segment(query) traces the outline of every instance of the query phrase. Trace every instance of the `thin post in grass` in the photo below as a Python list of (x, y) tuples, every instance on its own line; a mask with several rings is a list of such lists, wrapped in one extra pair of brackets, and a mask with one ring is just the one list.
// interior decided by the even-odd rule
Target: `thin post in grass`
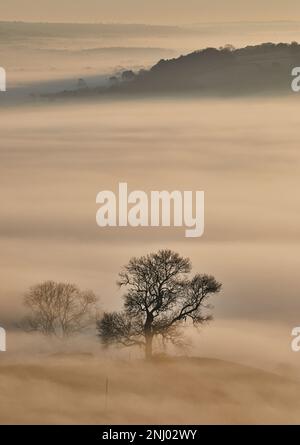
[(106, 412), (108, 407), (108, 403), (109, 387), (109, 379), (110, 378), (106, 377), (105, 390), (105, 410)]

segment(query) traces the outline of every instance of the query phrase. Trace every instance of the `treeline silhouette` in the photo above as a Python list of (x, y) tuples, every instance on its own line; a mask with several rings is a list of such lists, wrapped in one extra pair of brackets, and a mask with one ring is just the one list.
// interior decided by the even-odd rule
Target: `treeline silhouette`
[(293, 67), (300, 65), (300, 46), (296, 41), (290, 44), (284, 43), (275, 44), (269, 43), (237, 49), (230, 45), (218, 49), (214, 48), (208, 48), (169, 60), (161, 60), (149, 70), (143, 70), (137, 73), (131, 81), (125, 81), (113, 86), (112, 91), (137, 92), (195, 92), (204, 95), (231, 95), (238, 94), (284, 92), (289, 93), (291, 89), (291, 71)]
[(175, 58), (167, 60), (163, 59), (148, 70), (143, 69), (136, 72), (127, 70), (120, 74), (110, 76), (108, 87), (90, 88), (74, 91), (65, 91), (56, 95), (56, 97), (74, 97), (105, 95), (135, 95), (188, 94), (204, 96), (234, 96), (262, 94), (291, 94), (291, 70), (296, 66), (300, 66), (300, 45), (296, 42), (291, 43), (266, 43), (237, 49), (230, 45), (219, 48), (208, 48)]

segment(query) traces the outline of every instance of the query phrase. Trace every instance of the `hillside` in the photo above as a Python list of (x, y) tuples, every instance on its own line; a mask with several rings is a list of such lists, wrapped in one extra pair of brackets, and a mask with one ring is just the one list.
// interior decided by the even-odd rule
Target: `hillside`
[[(300, 384), (268, 372), (220, 360), (191, 358), (180, 358), (148, 364), (141, 361), (106, 361), (90, 357), (71, 356), (55, 357), (42, 360), (22, 363), (1, 363), (0, 368), (0, 423), (101, 423), (155, 423), (186, 423), (190, 424), (203, 423), (298, 423), (300, 415)], [(106, 378), (109, 378), (109, 391), (107, 401), (105, 401)]]
[(292, 78), (291, 72), (293, 68), (300, 65), (300, 45), (296, 42), (289, 44), (282, 43), (278, 44), (269, 43), (237, 49), (230, 46), (218, 49), (214, 48), (209, 48), (171, 59), (162, 59), (149, 70), (144, 69), (137, 72), (131, 70), (125, 71), (118, 76), (113, 76), (109, 79), (113, 81), (105, 87), (79, 89), (70, 91), (66, 91), (48, 97), (86, 97), (95, 98), (98, 94), (105, 95), (124, 95), (128, 96), (145, 95), (157, 96), (162, 95), (188, 95), (204, 97), (227, 97), (254, 95), (285, 95), (292, 94), (291, 86)]
[(196, 92), (203, 95), (225, 95), (263, 93), (274, 93), (278, 92), (287, 93), (291, 92), (291, 71), (293, 67), (300, 65), (300, 47), (297, 43), (287, 44), (278, 44), (267, 43), (256, 46), (250, 46), (240, 49), (235, 49), (229, 46), (221, 49), (209, 48), (201, 51), (197, 51), (181, 57), (168, 60), (161, 60), (148, 71), (141, 71), (129, 82), (123, 82), (114, 88), (115, 91), (146, 92)]

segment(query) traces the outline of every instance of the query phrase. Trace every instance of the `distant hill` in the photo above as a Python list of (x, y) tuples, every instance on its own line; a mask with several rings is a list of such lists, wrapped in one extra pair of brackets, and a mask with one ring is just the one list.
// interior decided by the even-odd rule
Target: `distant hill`
[(218, 49), (214, 48), (209, 48), (172, 59), (168, 60), (161, 60), (149, 70), (138, 72), (130, 82), (123, 82), (113, 87), (113, 91), (138, 92), (196, 92), (203, 95), (225, 95), (263, 93), (291, 93), (291, 71), (293, 67), (300, 66), (300, 45), (295, 42), (291, 44), (281, 44), (266, 43), (256, 46), (250, 46), (240, 49), (235, 49), (230, 46)]
[(162, 59), (149, 70), (141, 70), (137, 72), (125, 71), (117, 76), (112, 76), (107, 87), (91, 88), (79, 91), (66, 91), (57, 95), (59, 97), (78, 97), (87, 96), (94, 97), (98, 94), (157, 95), (191, 94), (210, 97), (252, 95), (291, 94), (292, 70), (295, 66), (300, 66), (300, 45), (295, 42), (290, 44), (284, 43), (264, 43), (260, 45), (236, 49), (229, 45), (218, 49), (214, 48), (209, 48), (171, 59)]
[(76, 38), (93, 37), (97, 38), (123, 36), (124, 37), (135, 37), (140, 35), (144, 37), (153, 37), (153, 35), (166, 37), (172, 33), (183, 33), (185, 31), (176, 26), (154, 25), (139, 24), (99, 23), (58, 23), (34, 22), (0, 21), (0, 31), (1, 41), (10, 40), (17, 41), (21, 39), (34, 38)]

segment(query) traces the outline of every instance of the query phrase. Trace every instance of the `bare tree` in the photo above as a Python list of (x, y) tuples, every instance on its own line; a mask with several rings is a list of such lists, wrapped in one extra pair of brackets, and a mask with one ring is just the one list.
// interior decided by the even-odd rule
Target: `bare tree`
[(24, 303), (31, 313), (24, 319), (23, 324), (26, 330), (34, 331), (38, 331), (46, 335), (55, 335), (61, 337), (65, 337), (83, 330), (91, 321), (93, 314), (95, 314), (97, 298), (92, 291), (81, 291), (76, 285), (68, 283), (59, 283), (52, 281), (46, 281), (30, 288), (29, 292), (25, 296)]
[(104, 313), (102, 317), (97, 323), (98, 332), (100, 337), (105, 345), (116, 344), (127, 346), (139, 345), (145, 347), (145, 355), (148, 360), (152, 357), (153, 339), (158, 335), (165, 341), (176, 343), (180, 340), (182, 334), (180, 328), (184, 322), (190, 320), (194, 326), (198, 326), (208, 321), (212, 318), (207, 310), (211, 308), (207, 303), (208, 298), (221, 290), (221, 284), (217, 282), (213, 276), (196, 274), (191, 280), (188, 275), (191, 270), (191, 263), (188, 258), (184, 258), (169, 250), (162, 250), (157, 253), (153, 253), (139, 258), (132, 258), (119, 275), (119, 286), (127, 288), (124, 298), (124, 308), (123, 312)]

